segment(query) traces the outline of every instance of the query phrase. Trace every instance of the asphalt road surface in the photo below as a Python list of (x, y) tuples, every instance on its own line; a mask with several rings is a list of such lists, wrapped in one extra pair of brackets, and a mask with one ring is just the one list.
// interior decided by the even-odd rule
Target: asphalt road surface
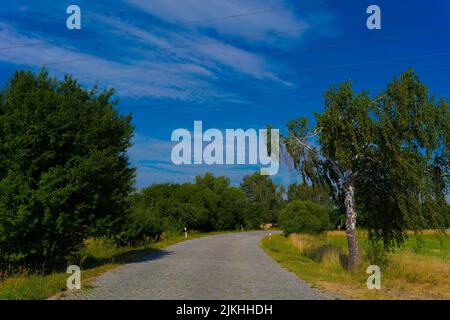
[(290, 300), (313, 299), (329, 299), (329, 297), (312, 288), (293, 274), (283, 269), (259, 247), (259, 242), (269, 232), (260, 231), (210, 236), (186, 241), (169, 247), (141, 261), (125, 265), (101, 275), (93, 284), (93, 288), (79, 291), (73, 294), (68, 295), (68, 299), (167, 299), (230, 300), (265, 299), (285, 299)]

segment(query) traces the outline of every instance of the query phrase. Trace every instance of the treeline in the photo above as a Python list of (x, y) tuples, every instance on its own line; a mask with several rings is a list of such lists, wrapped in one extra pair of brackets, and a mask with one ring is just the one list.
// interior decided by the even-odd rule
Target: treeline
[(286, 192), (283, 186), (278, 186), (268, 177), (256, 173), (244, 177), (239, 187), (232, 187), (228, 178), (215, 176), (210, 173), (197, 177), (195, 183), (173, 184), (155, 184), (140, 191), (131, 196), (132, 207), (122, 231), (117, 237), (117, 242), (121, 244), (139, 244), (148, 240), (157, 240), (163, 232), (172, 232), (179, 233), (186, 229), (207, 232), (224, 230), (259, 229), (262, 224), (269, 223), (276, 226), (280, 226), (286, 234), (297, 232), (317, 233), (343, 227), (345, 219), (345, 213), (335, 205), (327, 190), (319, 186), (315, 188), (306, 184), (291, 184)]
[(278, 209), (281, 204), (282, 196), (275, 184), (267, 177), (256, 174), (245, 177), (240, 187), (232, 187), (228, 178), (224, 177), (216, 177), (210, 173), (197, 177), (195, 183), (173, 184), (155, 184), (136, 193), (131, 196), (132, 208), (121, 233), (117, 235), (117, 241), (122, 244), (128, 243), (135, 244), (151, 239), (158, 239), (163, 232), (180, 232), (185, 229), (207, 232), (212, 231), (250, 229), (257, 229), (261, 224), (275, 222), (277, 219)]

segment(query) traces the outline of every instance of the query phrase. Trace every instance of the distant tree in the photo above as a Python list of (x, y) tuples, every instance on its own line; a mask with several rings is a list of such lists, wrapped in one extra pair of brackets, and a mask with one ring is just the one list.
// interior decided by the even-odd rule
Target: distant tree
[(47, 268), (63, 264), (70, 255), (83, 245), (83, 240), (90, 235), (108, 235), (115, 232), (128, 208), (128, 195), (132, 190), (134, 171), (128, 164), (127, 150), (133, 131), (131, 116), (121, 116), (114, 108), (116, 102), (112, 100), (113, 91), (86, 90), (68, 75), (61, 82), (49, 76), (45, 70), (37, 74), (21, 71), (16, 72), (1, 91), (0, 114), (0, 268), (10, 266), (42, 267)]
[[(149, 237), (155, 237), (161, 229), (173, 232), (181, 232), (185, 227), (191, 230), (203, 231), (226, 230), (235, 230), (240, 229), (241, 225), (247, 228), (253, 228), (255, 221), (249, 214), (254, 206), (239, 188), (231, 187), (229, 179), (225, 177), (217, 177), (210, 173), (197, 177), (195, 183), (175, 184), (156, 184), (142, 190), (134, 196), (133, 211), (119, 238), (120, 242), (137, 242)], [(261, 223), (261, 212), (259, 218), (258, 223)], [(158, 220), (159, 224), (155, 225), (154, 221)]]
[(303, 178), (314, 184), (328, 185), (337, 203), (341, 202), (346, 214), (346, 229), (349, 248), (349, 269), (357, 268), (359, 260), (359, 251), (356, 236), (356, 211), (357, 201), (364, 211), (370, 239), (374, 241), (383, 241), (386, 248), (403, 243), (407, 228), (418, 229), (424, 227), (426, 221), (432, 222), (428, 226), (438, 227), (443, 225), (444, 204), (449, 182), (449, 106), (443, 99), (438, 102), (428, 95), (428, 90), (417, 78), (412, 71), (408, 71), (389, 85), (386, 91), (375, 99), (371, 99), (366, 92), (356, 93), (352, 90), (350, 83), (344, 83), (338, 88), (334, 87), (325, 93), (325, 111), (321, 114), (316, 114), (317, 126), (309, 128), (306, 118), (288, 122), (288, 135), (283, 139), (286, 149)]
[(305, 183), (298, 184), (294, 183), (289, 185), (287, 195), (287, 200), (290, 202), (296, 200), (306, 201), (307, 200), (317, 202), (330, 207), (333, 206), (333, 201), (327, 188), (321, 185), (314, 186), (315, 188)]
[(286, 235), (293, 233), (301, 233), (318, 234), (330, 229), (329, 209), (319, 203), (308, 200), (305, 201), (295, 200), (291, 202), (281, 211), (279, 223)]
[(244, 193), (238, 188), (233, 187), (229, 187), (221, 194), (220, 199), (217, 210), (217, 216), (215, 220), (215, 229), (220, 230), (239, 230), (241, 225), (245, 225), (244, 218), (244, 213), (247, 207), (251, 206), (250, 201), (246, 197)]
[(202, 176), (196, 176), (195, 181), (196, 179), (196, 185), (201, 188), (201, 187), (205, 187), (218, 194), (223, 192), (228, 188), (230, 184), (230, 180), (226, 177), (215, 177), (211, 172), (210, 174), (209, 172)]
[(264, 221), (267, 222), (275, 222), (277, 219), (277, 211), (283, 198), (281, 191), (277, 189), (277, 187), (270, 178), (269, 176), (262, 175), (258, 173), (253, 174), (244, 177), (240, 187), (243, 191), (249, 200), (254, 204), (259, 204), (263, 206), (267, 212), (271, 214), (270, 221)]
[(259, 229), (262, 223), (267, 223), (272, 217), (272, 213), (265, 207), (260, 203), (258, 203), (249, 205), (242, 209), (243, 215), (243, 225), (248, 229)]

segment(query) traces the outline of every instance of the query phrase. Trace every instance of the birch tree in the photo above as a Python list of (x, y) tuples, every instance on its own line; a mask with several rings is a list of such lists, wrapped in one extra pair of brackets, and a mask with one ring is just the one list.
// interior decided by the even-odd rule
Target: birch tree
[(413, 71), (409, 70), (390, 83), (385, 91), (372, 99), (366, 92), (354, 93), (350, 83), (344, 83), (337, 87), (332, 88), (325, 93), (325, 111), (316, 115), (317, 125), (310, 127), (305, 117), (288, 122), (288, 133), (283, 141), (287, 152), (294, 161), (295, 168), (300, 172), (304, 180), (315, 185), (320, 184), (329, 186), (334, 199), (345, 207), (349, 257), (348, 268), (355, 269), (358, 265), (360, 257), (356, 234), (357, 220), (357, 207), (364, 211), (370, 241), (382, 244), (384, 249), (388, 250), (403, 243), (407, 235), (407, 230), (414, 230), (419, 233), (421, 229), (430, 228), (438, 231), (445, 229), (446, 205), (445, 197), (449, 190), (450, 111), (448, 103), (442, 98), (438, 100), (429, 95), (427, 87), (421, 83)]
[(295, 168), (299, 171), (305, 181), (309, 180), (314, 185), (320, 184), (329, 186), (334, 198), (343, 200), (346, 214), (346, 230), (349, 252), (348, 265), (349, 269), (357, 268), (360, 258), (359, 250), (356, 232), (357, 217), (355, 195), (355, 186), (364, 164), (364, 160), (371, 154), (371, 142), (373, 138), (373, 121), (370, 117), (370, 109), (373, 103), (365, 92), (356, 94), (352, 89), (350, 83), (344, 83), (338, 88), (331, 88), (325, 95), (325, 111), (321, 114), (316, 114), (317, 122), (316, 126), (309, 128), (307, 119), (299, 118), (288, 123), (288, 133), (284, 140), (286, 150), (294, 161)]

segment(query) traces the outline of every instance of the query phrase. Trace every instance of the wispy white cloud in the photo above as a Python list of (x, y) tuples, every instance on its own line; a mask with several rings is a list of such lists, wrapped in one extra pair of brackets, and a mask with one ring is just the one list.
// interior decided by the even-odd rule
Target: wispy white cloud
[(260, 55), (240, 48), (236, 45), (228, 43), (224, 41), (204, 35), (200, 31), (190, 30), (168, 29), (153, 26), (150, 32), (138, 27), (134, 23), (122, 20), (121, 18), (105, 16), (101, 14), (96, 14), (96, 21), (105, 24), (112, 33), (125, 30), (132, 31), (124, 34), (132, 41), (137, 41), (148, 48), (133, 48), (133, 53), (138, 55), (143, 58), (150, 58), (160, 61), (182, 61), (198, 67), (199, 74), (220, 78), (223, 72), (231, 72), (242, 75), (253, 77), (258, 79), (278, 82), (284, 84), (288, 83), (278, 78), (272, 66), (275, 65), (273, 61), (269, 61)]
[(204, 78), (213, 76), (208, 70), (188, 62), (166, 62), (151, 60), (141, 60), (122, 62), (83, 52), (76, 48), (69, 46), (57, 46), (42, 38), (23, 35), (15, 31), (13, 27), (4, 23), (0, 23), (0, 42), (3, 47), (13, 46), (19, 44), (36, 43), (36, 45), (19, 47), (9, 50), (0, 51), (0, 61), (12, 64), (28, 66), (39, 66), (48, 65), (49, 71), (58, 76), (68, 73), (73, 75), (83, 83), (92, 85), (98, 81), (105, 86), (115, 87), (120, 96), (125, 96), (139, 98), (147, 97), (158, 98), (166, 98), (184, 100), (196, 100), (201, 99), (201, 95), (210, 94), (214, 95), (218, 94)]
[[(295, 16), (294, 11), (289, 9), (285, 2), (281, 0), (268, 0), (264, 1), (254, 0), (230, 0), (226, 1), (220, 0), (171, 0), (170, 2), (165, 0), (154, 0), (150, 1), (142, 0), (127, 0), (126, 2), (144, 10), (148, 13), (168, 22), (175, 24), (181, 24), (190, 28), (206, 28), (214, 30), (223, 34), (235, 36), (241, 36), (253, 33), (269, 34), (275, 32), (285, 31), (288, 29), (298, 28), (307, 26), (306, 22)], [(236, 20), (228, 19), (221, 19), (218, 17), (228, 17), (230, 16), (240, 16), (237, 24)], [(285, 37), (291, 37), (287, 33)]]
[[(129, 17), (90, 12), (89, 16), (105, 34), (105, 43), (110, 50), (110, 54), (102, 55), (94, 50), (73, 45), (53, 42), (51, 37), (20, 31), (5, 23), (0, 23), (0, 41), (3, 47), (14, 46), (18, 44), (40, 42), (39, 44), (0, 51), (0, 61), (7, 63), (26, 66), (47, 65), (51, 72), (59, 76), (65, 73), (72, 74), (84, 84), (91, 85), (98, 81), (100, 85), (115, 87), (118, 95), (123, 97), (167, 99), (184, 101), (209, 102), (219, 98), (235, 103), (242, 103), (247, 98), (232, 96), (224, 82), (234, 85), (239, 81), (259, 87), (275, 86), (295, 86), (290, 82), (276, 75), (288, 67), (284, 62), (266, 56), (257, 49), (261, 42), (272, 44), (285, 40), (284, 44), (289, 44), (292, 39), (301, 39), (303, 33), (282, 33), (271, 38), (271, 33), (282, 32), (294, 28), (308, 29), (309, 25), (281, 0), (258, 1), (254, 0), (242, 1), (235, 0), (225, 1), (207, 0), (203, 1), (185, 0), (162, 1), (123, 0), (125, 6), (133, 6), (163, 20), (166, 24), (154, 23), (148, 27)], [(260, 35), (260, 37), (245, 39), (245, 43), (255, 41), (255, 48), (242, 45), (238, 39), (250, 35)], [(238, 15), (235, 19), (214, 19), (214, 18)], [(200, 20), (204, 22), (189, 24), (184, 22)], [(270, 12), (264, 12), (269, 9), (275, 9)]]

